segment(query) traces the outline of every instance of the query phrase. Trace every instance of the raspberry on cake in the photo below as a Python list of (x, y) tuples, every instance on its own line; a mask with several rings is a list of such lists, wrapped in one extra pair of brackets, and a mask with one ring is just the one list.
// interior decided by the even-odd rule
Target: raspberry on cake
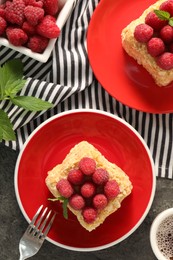
[(72, 184), (77, 185), (82, 184), (84, 179), (84, 175), (82, 171), (79, 169), (72, 169), (68, 174), (68, 179)]
[(94, 172), (96, 167), (96, 163), (95, 162), (92, 158), (85, 157), (81, 159), (79, 163), (79, 169), (86, 175), (92, 175)]
[(92, 179), (94, 183), (100, 185), (104, 184), (108, 181), (109, 177), (109, 176), (108, 172), (104, 169), (103, 168), (99, 168), (97, 169), (96, 169), (92, 176)]
[(56, 188), (57, 190), (60, 194), (62, 196), (66, 198), (67, 198), (71, 197), (74, 192), (73, 188), (70, 183), (67, 179), (62, 179), (58, 181), (56, 185)]
[(96, 189), (95, 185), (91, 182), (88, 182), (88, 181), (84, 183), (81, 187), (80, 191), (83, 197), (86, 198), (90, 198), (95, 194), (96, 190)]
[(71, 196), (69, 200), (69, 204), (72, 208), (76, 210), (80, 210), (84, 208), (85, 204), (85, 200), (84, 199), (81, 195), (77, 194), (75, 194)]
[(93, 199), (93, 204), (96, 209), (102, 209), (106, 207), (108, 202), (108, 201), (107, 197), (103, 194), (96, 194)]
[(123, 29), (121, 34), (122, 40), (122, 45), (127, 54), (136, 60), (138, 64), (142, 65), (149, 73), (153, 78), (155, 82), (158, 86), (166, 86), (173, 81), (173, 47), (173, 24), (171, 18), (173, 15), (173, 0), (158, 0), (156, 3), (150, 6), (144, 11), (140, 17), (133, 21)]
[(117, 166), (117, 165), (110, 162), (92, 145), (86, 141), (82, 141), (73, 147), (67, 155), (61, 164), (59, 164), (49, 171), (45, 181), (48, 188), (55, 198), (63, 197), (68, 200), (67, 206), (77, 218), (79, 222), (87, 231), (91, 231), (95, 229), (104, 222), (107, 217), (121, 207), (121, 202), (132, 192), (132, 184), (129, 178), (124, 171)]

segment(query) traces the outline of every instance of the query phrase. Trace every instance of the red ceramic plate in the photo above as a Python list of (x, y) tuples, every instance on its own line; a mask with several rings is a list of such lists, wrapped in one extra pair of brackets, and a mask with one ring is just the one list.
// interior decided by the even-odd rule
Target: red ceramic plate
[[(73, 250), (84, 251), (92, 251), (102, 249), (118, 243), (134, 232), (144, 219), (149, 210), (154, 197), (155, 187), (155, 179), (152, 160), (148, 149), (140, 135), (129, 125), (125, 121), (107, 113), (95, 110), (74, 110), (57, 115), (48, 120), (41, 125), (34, 131), (25, 144), (18, 158), (15, 171), (15, 189), (18, 203), (28, 223), (32, 218), (38, 207), (42, 204), (51, 208), (57, 212), (57, 216), (53, 226), (48, 236), (49, 241), (61, 247)], [(74, 215), (69, 212), (69, 220), (64, 219), (62, 212), (62, 203), (49, 201), (48, 198), (52, 197), (45, 184), (45, 180), (48, 171), (52, 169), (57, 164), (61, 163), (71, 148), (83, 139), (93, 144), (109, 161), (115, 163), (125, 171), (131, 179), (133, 186), (133, 191), (131, 195), (124, 200), (120, 209), (108, 217), (103, 224), (95, 230), (91, 232), (86, 231), (79, 223)]]
[(164, 113), (173, 112), (173, 84), (161, 88), (157, 86), (152, 78), (144, 68), (136, 63), (136, 61), (129, 57), (123, 50), (121, 42), (121, 30), (125, 27), (133, 20), (138, 18), (146, 8), (153, 4), (157, 0), (131, 0), (127, 1), (123, 0), (101, 0), (93, 15), (88, 29), (87, 40), (88, 54), (91, 66), (97, 79), (108, 92), (111, 95), (116, 99), (124, 104), (141, 111), (153, 113)]

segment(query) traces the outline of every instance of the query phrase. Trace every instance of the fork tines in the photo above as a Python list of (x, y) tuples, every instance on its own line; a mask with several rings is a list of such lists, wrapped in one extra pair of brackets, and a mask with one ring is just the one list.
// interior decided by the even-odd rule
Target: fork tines
[(47, 206), (42, 213), (41, 215), (41, 213), (43, 206), (44, 205), (41, 205), (36, 213), (33, 218), (31, 222), (28, 227), (27, 232), (33, 235), (34, 236), (41, 237), (39, 236), (45, 237), (48, 233), (52, 225), (56, 215), (56, 213), (53, 214), (53, 216), (51, 216), (52, 210), (51, 210), (48, 212), (47, 213), (48, 209)]

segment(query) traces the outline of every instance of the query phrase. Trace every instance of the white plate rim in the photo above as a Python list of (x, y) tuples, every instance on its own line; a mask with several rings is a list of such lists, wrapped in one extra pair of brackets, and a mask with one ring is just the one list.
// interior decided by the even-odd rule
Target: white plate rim
[(96, 251), (108, 248), (117, 244), (124, 240), (132, 234), (142, 223), (146, 217), (151, 207), (152, 203), (154, 199), (156, 187), (156, 182), (155, 167), (154, 162), (149, 149), (144, 140), (138, 132), (131, 125), (121, 118), (108, 112), (103, 111), (95, 109), (73, 109), (71, 110), (62, 112), (58, 114), (51, 117), (39, 125), (31, 134), (27, 139), (19, 153), (16, 163), (14, 174), (14, 185), (16, 198), (20, 209), (24, 217), (29, 224), (31, 220), (26, 213), (21, 201), (19, 194), (17, 179), (18, 179), (18, 170), (21, 158), (25, 149), (32, 138), (37, 132), (47, 124), (52, 121), (58, 118), (74, 113), (87, 112), (92, 113), (96, 113), (110, 117), (122, 123), (123, 124), (133, 132), (138, 138), (141, 142), (145, 149), (149, 159), (152, 171), (152, 181), (153, 187), (152, 185), (151, 195), (147, 206), (142, 216), (133, 228), (128, 232), (120, 238), (115, 241), (102, 246), (83, 248), (68, 246), (60, 243), (53, 240), (48, 237), (45, 239), (55, 245), (68, 250), (83, 252), (89, 252)]

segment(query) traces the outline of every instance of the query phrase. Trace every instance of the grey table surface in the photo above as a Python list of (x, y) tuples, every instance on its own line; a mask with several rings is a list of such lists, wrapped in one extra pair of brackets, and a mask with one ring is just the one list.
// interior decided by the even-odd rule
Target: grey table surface
[[(173, 206), (171, 198), (172, 196), (172, 180), (164, 179), (157, 179), (156, 194), (151, 208), (147, 216), (143, 222), (134, 233), (122, 242), (107, 249), (93, 252), (77, 252), (63, 249), (52, 244), (47, 241), (45, 241), (41, 249), (32, 259), (43, 260), (41, 259), (50, 260), (60, 259), (67, 260), (109, 260), (128, 260), (126, 259), (135, 260), (155, 260), (155, 257), (150, 246), (149, 235), (150, 229), (152, 222), (158, 213), (165, 209)], [(22, 215), (15, 196), (14, 185), (14, 170), (18, 152), (12, 150), (0, 142), (0, 199), (1, 197), (0, 206), (0, 260), (12, 260), (19, 259), (18, 243), (28, 224)]]

